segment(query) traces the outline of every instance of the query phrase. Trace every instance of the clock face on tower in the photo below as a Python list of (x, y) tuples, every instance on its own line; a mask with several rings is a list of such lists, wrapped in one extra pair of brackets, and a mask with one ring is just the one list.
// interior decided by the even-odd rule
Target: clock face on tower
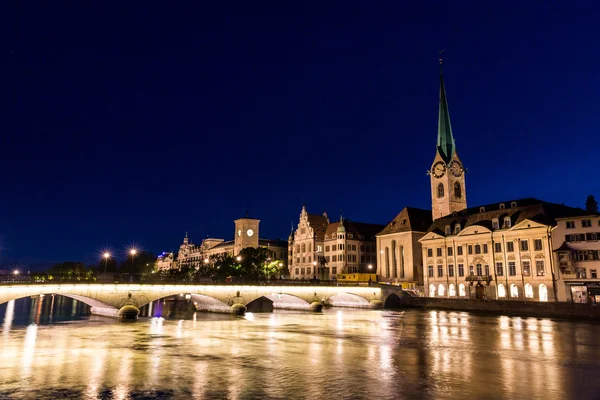
[(459, 161), (455, 160), (453, 160), (449, 165), (449, 169), (453, 176), (454, 175), (456, 177), (460, 177), (463, 171), (463, 167)]
[(431, 173), (436, 178), (440, 178), (444, 176), (446, 171), (446, 167), (444, 162), (442, 161), (438, 161), (433, 165)]
[(248, 237), (254, 236), (253, 235), (254, 233), (252, 229), (248, 229), (246, 233), (247, 233)]

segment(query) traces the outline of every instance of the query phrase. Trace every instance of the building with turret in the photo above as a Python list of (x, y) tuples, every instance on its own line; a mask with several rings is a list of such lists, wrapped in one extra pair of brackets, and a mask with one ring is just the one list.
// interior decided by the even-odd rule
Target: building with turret
[(303, 205), (297, 229), (292, 231), (288, 240), (288, 263), (290, 275), (293, 279), (307, 279), (318, 278), (323, 280), (338, 279), (341, 274), (346, 274), (375, 272), (377, 268), (376, 245), (375, 235), (384, 228), (385, 225), (356, 222), (340, 217), (339, 221), (331, 222), (326, 213), (320, 214), (309, 214)]
[(188, 236), (187, 231), (175, 260), (173, 260), (173, 253), (164, 253), (158, 257), (157, 264), (158, 268), (166, 269), (169, 265), (171, 268), (194, 267), (200, 266), (204, 262), (212, 257), (224, 255), (233, 256), (237, 256), (244, 248), (251, 247), (257, 248), (262, 247), (267, 248), (273, 252), (275, 258), (283, 260), (287, 260), (287, 244), (284, 240), (274, 239), (265, 239), (259, 237), (259, 229), (260, 219), (245, 217), (234, 220), (234, 239), (228, 241), (218, 238), (205, 238), (199, 245), (195, 245)]

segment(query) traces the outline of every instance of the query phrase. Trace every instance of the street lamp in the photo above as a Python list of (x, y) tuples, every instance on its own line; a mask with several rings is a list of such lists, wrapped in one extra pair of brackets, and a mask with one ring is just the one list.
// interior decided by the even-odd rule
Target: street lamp
[(236, 259), (239, 263), (240, 262), (242, 258), (240, 257), (242, 256), (237, 256)]
[(19, 275), (20, 271), (17, 269), (13, 271), (14, 276), (15, 275)]
[(317, 273), (316, 268), (317, 270), (316, 266), (317, 264), (316, 260), (312, 262), (313, 266), (313, 270), (314, 276), (315, 281), (317, 278)]
[(105, 252), (103, 255), (104, 260), (105, 262), (105, 266), (104, 273), (108, 272), (107, 271), (107, 265), (109, 258), (110, 260), (111, 254), (109, 252)]
[(373, 267), (370, 263), (368, 266), (369, 271), (372, 270)]

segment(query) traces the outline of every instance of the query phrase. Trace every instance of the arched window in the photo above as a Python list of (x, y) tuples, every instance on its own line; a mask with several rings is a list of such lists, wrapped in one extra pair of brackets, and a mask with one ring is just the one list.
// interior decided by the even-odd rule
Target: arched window
[(438, 295), (441, 297), (445, 295), (445, 287), (441, 284), (439, 284), (438, 289)]
[(466, 294), (465, 285), (461, 283), (460, 285), (459, 283), (459, 296), (463, 296), (462, 297), (466, 296)]
[(451, 297), (455, 297), (456, 295), (455, 285), (450, 283), (448, 291), (448, 295)]
[(549, 301), (548, 300), (548, 293), (547, 288), (545, 284), (540, 284), (539, 287), (539, 300), (545, 302)]
[(385, 250), (385, 257), (386, 273), (386, 277), (390, 278), (390, 256), (389, 247), (386, 247)]
[(514, 298), (517, 298), (518, 296), (518, 289), (516, 285), (515, 284), (511, 284), (510, 287), (510, 296)]
[(430, 284), (429, 289), (429, 296), (431, 297), (435, 297), (436, 288), (434, 284)]
[(437, 197), (440, 198), (444, 197), (444, 185), (441, 183), (439, 183), (437, 190)]
[(462, 196), (462, 190), (461, 186), (459, 182), (455, 182), (454, 185), (454, 194), (457, 199), (460, 199)]
[(396, 245), (396, 241), (394, 240), (393, 239), (391, 244), (392, 250), (392, 277), (396, 278), (397, 276), (397, 260)]
[(503, 284), (499, 284), (497, 289), (498, 293), (498, 297), (506, 297), (506, 290), (504, 285)]
[(525, 286), (525, 297), (528, 298), (533, 298), (533, 289), (531, 284), (527, 283)]
[(310, 253), (312, 250), (312, 243), (309, 243), (308, 246), (308, 252)]
[(305, 253), (306, 251), (306, 245), (304, 244), (302, 244), (302, 253)]

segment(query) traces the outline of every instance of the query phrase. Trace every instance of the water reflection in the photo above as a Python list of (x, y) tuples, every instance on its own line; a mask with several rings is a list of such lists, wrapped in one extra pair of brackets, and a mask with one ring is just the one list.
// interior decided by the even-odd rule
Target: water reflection
[(414, 310), (401, 312), (330, 309), (321, 314), (285, 312), (248, 314), (244, 317), (199, 313), (174, 319), (154, 317), (127, 324), (104, 318), (82, 316), (78, 305), (72, 321), (49, 325), (49, 314), (70, 319), (74, 302), (55, 297), (56, 307), (50, 305), (50, 296), (42, 299), (0, 305), (3, 333), (0, 369), (0, 398), (54, 398), (58, 397), (127, 399), (132, 397), (193, 398), (358, 398), (373, 397), (385, 399), (406, 398), (552, 398), (593, 397), (600, 389), (596, 376), (600, 371), (600, 362), (597, 350), (600, 346), (599, 326), (591, 323), (528, 318), (485, 316), (455, 312)]

